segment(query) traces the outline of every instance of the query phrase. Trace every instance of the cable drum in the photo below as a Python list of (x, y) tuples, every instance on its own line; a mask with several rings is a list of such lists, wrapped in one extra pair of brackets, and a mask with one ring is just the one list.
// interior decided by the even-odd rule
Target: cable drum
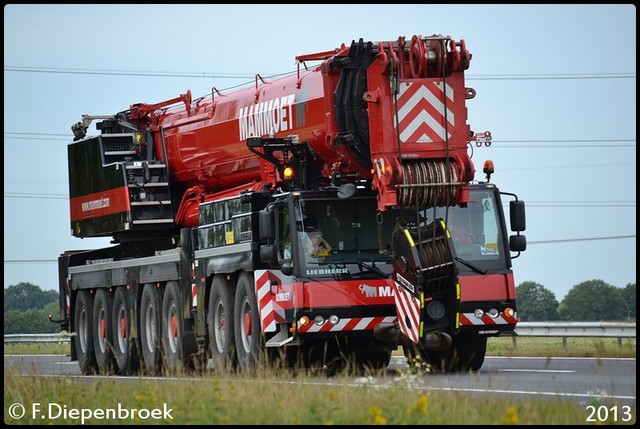
[(402, 183), (399, 187), (399, 196), (398, 200), (401, 207), (405, 208), (412, 207), (426, 208), (450, 206), (457, 204), (458, 180), (457, 170), (453, 162), (441, 161), (429, 161), (420, 160), (416, 161), (409, 161), (402, 164)]
[(430, 288), (435, 288), (446, 287), (450, 284), (450, 280), (457, 275), (456, 267), (451, 258), (451, 254), (448, 250), (445, 235), (436, 233), (434, 236), (433, 231), (422, 231), (421, 236), (418, 236), (418, 231), (414, 228), (411, 232), (419, 250), (420, 256), (420, 262), (422, 269), (423, 283), (430, 284)]
[(431, 293), (446, 291), (450, 289), (451, 284), (455, 281), (458, 271), (454, 261), (455, 255), (449, 242), (443, 220), (438, 219), (429, 225), (418, 227), (409, 225), (401, 221), (397, 222), (393, 233), (391, 247), (394, 270), (394, 276), (400, 275), (405, 281), (413, 285), (411, 292), (417, 296), (427, 290)]

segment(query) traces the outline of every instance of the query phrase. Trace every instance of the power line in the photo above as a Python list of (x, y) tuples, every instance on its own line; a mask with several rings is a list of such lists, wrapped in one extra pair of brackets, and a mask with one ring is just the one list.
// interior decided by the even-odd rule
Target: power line
[(476, 76), (470, 75), (465, 77), (466, 80), (571, 80), (594, 79), (635, 79), (635, 73), (592, 73), (594, 74), (587, 73), (583, 74), (561, 74), (539, 75), (532, 74), (528, 75), (490, 75), (482, 76), (480, 75)]
[[(124, 76), (151, 77), (176, 77), (205, 78), (210, 79), (214, 78), (221, 79), (252, 79), (256, 77), (256, 74), (240, 73), (216, 72), (194, 72), (150, 71), (120, 70), (68, 68), (13, 66), (5, 66), (3, 71), (37, 73), (65, 74), (107, 75)], [(466, 80), (561, 80), (600, 79), (635, 79), (636, 73), (617, 72), (612, 73), (583, 73), (561, 74), (507, 74), (485, 75), (467, 75)], [(293, 73), (292, 71), (278, 74), (270, 74), (271, 77), (280, 75)]]
[[(623, 239), (636, 238), (636, 234), (632, 235), (617, 236), (601, 237), (580, 238), (570, 239), (549, 240), (531, 241), (527, 240), (527, 244), (552, 244), (573, 242), (596, 241), (606, 240)], [(58, 259), (5, 259), (4, 262), (6, 264), (13, 264), (30, 263), (34, 264), (39, 263), (49, 263), (58, 262)]]
[[(576, 201), (526, 201), (527, 206), (544, 207), (552, 207), (556, 208), (565, 207), (636, 207), (636, 201), (628, 200), (613, 200), (609, 201), (601, 200), (578, 200)], [(68, 199), (69, 195), (61, 194), (33, 193), (4, 192), (4, 197), (9, 198), (15, 198), (38, 199), (42, 198), (59, 199)]]
[(142, 71), (120, 70), (92, 69), (56, 68), (42, 67), (5, 66), (3, 71), (18, 72), (56, 74), (71, 74), (94, 75), (126, 76), (147, 77), (180, 77), (216, 79), (250, 79), (255, 78), (255, 74), (227, 73), (188, 72), (180, 72)]
[(12, 198), (35, 199), (65, 199), (65, 200), (69, 199), (69, 195), (57, 194), (40, 194), (20, 193), (4, 192), (4, 198)]
[[(492, 143), (583, 143), (631, 142), (635, 143), (637, 139), (545, 139), (543, 140), (493, 140)], [(4, 139), (17, 139), (40, 140), (50, 141), (51, 140), (68, 141), (68, 139), (73, 137), (72, 132), (68, 135), (59, 133), (43, 133), (21, 132), (10, 132), (8, 131), (4, 133)], [(635, 147), (635, 144), (601, 145), (590, 144), (586, 145), (565, 145), (561, 144), (555, 145), (537, 145), (533, 146), (525, 145), (501, 145), (497, 146), (492, 144), (492, 148), (576, 148), (584, 149), (585, 148), (600, 148), (623, 147)], [(67, 136), (69, 138), (55, 138)]]
[(636, 238), (636, 234), (632, 235), (617, 236), (601, 237), (582, 238), (570, 239), (549, 240), (531, 241), (527, 241), (527, 244), (549, 244), (562, 243), (573, 242), (594, 241), (620, 239)]

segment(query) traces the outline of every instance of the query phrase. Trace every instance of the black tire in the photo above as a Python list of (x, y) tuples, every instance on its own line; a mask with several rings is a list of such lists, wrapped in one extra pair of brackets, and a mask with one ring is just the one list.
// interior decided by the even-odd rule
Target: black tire
[(423, 355), (428, 362), (437, 370), (445, 372), (454, 372), (477, 371), (481, 368), (485, 357), (487, 341), (487, 337), (477, 334), (472, 333), (468, 334), (462, 333), (452, 337), (452, 346), (443, 351), (422, 351)]
[(182, 301), (180, 298), (180, 292), (177, 283), (172, 281), (167, 283), (164, 294), (162, 304), (162, 337), (163, 363), (164, 367), (169, 373), (173, 374), (181, 370), (183, 366), (183, 347), (184, 341), (183, 337), (184, 329), (184, 324), (182, 312)]
[(468, 369), (474, 371), (479, 371), (483, 365), (486, 352), (487, 345), (487, 341), (488, 337), (483, 335), (473, 334), (469, 334), (469, 338), (467, 354), (466, 358), (468, 361), (469, 365)]
[(234, 336), (235, 340), (238, 364), (241, 370), (254, 370), (261, 359), (264, 341), (262, 336), (259, 316), (256, 298), (254, 288), (253, 276), (247, 273), (243, 273), (239, 276), (236, 288), (234, 304)]
[(214, 369), (234, 368), (237, 364), (236, 355), (236, 346), (234, 336), (234, 295), (232, 289), (223, 278), (219, 276), (215, 276), (212, 282), (209, 297), (207, 319), (209, 346), (212, 361)]
[(93, 311), (93, 300), (91, 295), (88, 291), (80, 290), (77, 294), (74, 310), (74, 346), (79, 366), (82, 374), (86, 375), (95, 373), (97, 368), (94, 352), (92, 329), (93, 319), (92, 315)]
[(131, 329), (132, 325), (130, 304), (129, 306), (127, 291), (124, 287), (118, 287), (114, 295), (113, 302), (113, 314), (112, 318), (113, 324), (112, 334), (113, 342), (113, 353), (116, 363), (118, 373), (123, 375), (130, 374), (131, 370), (135, 366), (132, 361), (131, 342)]
[(143, 361), (146, 373), (152, 375), (156, 375), (160, 373), (161, 369), (161, 327), (162, 323), (161, 318), (160, 298), (153, 284), (145, 284), (142, 292), (140, 308), (141, 312), (140, 323), (140, 336)]
[(114, 366), (114, 357), (112, 347), (112, 309), (113, 297), (106, 289), (102, 288), (96, 290), (93, 306), (93, 320), (92, 324), (93, 340), (93, 346), (98, 372), (105, 374), (109, 374), (113, 372)]

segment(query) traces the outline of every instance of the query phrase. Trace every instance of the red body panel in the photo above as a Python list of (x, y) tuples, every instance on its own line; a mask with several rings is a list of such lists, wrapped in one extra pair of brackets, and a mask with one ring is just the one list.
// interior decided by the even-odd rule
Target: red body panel
[(513, 274), (490, 274), (482, 276), (459, 276), (459, 280), (461, 287), (461, 296), (463, 301), (498, 301), (515, 300), (516, 294)]
[(114, 189), (111, 189), (96, 193), (73, 198), (70, 199), (70, 218), (71, 222), (80, 221), (92, 218), (98, 218), (104, 216), (130, 211), (130, 200), (127, 186)]

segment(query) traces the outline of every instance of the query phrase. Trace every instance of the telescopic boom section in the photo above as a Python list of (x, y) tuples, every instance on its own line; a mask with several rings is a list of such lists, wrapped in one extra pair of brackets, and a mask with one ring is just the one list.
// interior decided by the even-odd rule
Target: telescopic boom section
[[(348, 47), (296, 57), (300, 67), (297, 73), (277, 80), (265, 80), (256, 74), (256, 86), (225, 94), (212, 90), (211, 95), (191, 101), (189, 92), (169, 101), (183, 103), (166, 109), (165, 103), (132, 105), (131, 122), (147, 121), (153, 131), (156, 153), (162, 156), (165, 147), (172, 179), (198, 190), (189, 194), (208, 195), (250, 183), (267, 182), (276, 185), (283, 180), (273, 161), (264, 160), (246, 147), (248, 138), (284, 138), (295, 135), (299, 144), (306, 144), (313, 159), (307, 159), (325, 180), (307, 183), (328, 183), (337, 174), (344, 180), (370, 180), (379, 193), (379, 211), (394, 207), (428, 207), (453, 205), (465, 202), (464, 184), (473, 179), (474, 167), (467, 153), (467, 143), (473, 136), (467, 121), (465, 100), (474, 96), (474, 90), (465, 87), (464, 71), (468, 68), (471, 56), (464, 43), (440, 36), (413, 36), (410, 41), (402, 37), (393, 42), (354, 42)], [(277, 158), (283, 168), (289, 159), (285, 152)], [(320, 61), (314, 68), (307, 69), (306, 63)]]
[[(163, 102), (132, 104), (129, 109), (104, 120), (96, 126), (103, 133), (99, 138), (85, 139), (87, 121), (73, 126), (75, 138), (69, 161), (74, 166), (90, 158), (95, 163), (70, 175), (73, 235), (87, 237), (129, 231), (128, 218), (148, 229), (171, 227), (192, 227), (197, 225), (199, 204), (246, 190), (259, 190), (265, 187), (289, 189), (300, 187), (314, 189), (349, 181), (367, 181), (379, 192), (378, 208), (381, 212), (394, 207), (423, 208), (463, 204), (467, 199), (464, 185), (473, 178), (475, 171), (466, 146), (473, 137), (467, 122), (466, 101), (476, 93), (464, 85), (464, 71), (468, 68), (471, 56), (463, 42), (440, 36), (423, 37), (415, 35), (409, 40), (402, 37), (390, 42), (365, 42), (361, 39), (330, 51), (298, 56), (298, 71), (273, 81), (256, 75), (254, 85), (226, 93), (213, 88), (207, 96), (192, 99), (191, 90)], [(151, 213), (151, 202), (163, 199), (166, 206), (160, 214)], [(129, 173), (122, 179), (117, 167), (116, 163), (124, 163)], [(166, 184), (166, 188), (149, 189), (148, 180)], [(296, 181), (282, 176), (287, 166), (294, 176)], [(110, 224), (97, 230), (97, 224), (108, 217)], [(102, 171), (100, 181), (93, 180), (96, 169)], [(108, 214), (105, 204), (95, 204), (109, 197)]]

